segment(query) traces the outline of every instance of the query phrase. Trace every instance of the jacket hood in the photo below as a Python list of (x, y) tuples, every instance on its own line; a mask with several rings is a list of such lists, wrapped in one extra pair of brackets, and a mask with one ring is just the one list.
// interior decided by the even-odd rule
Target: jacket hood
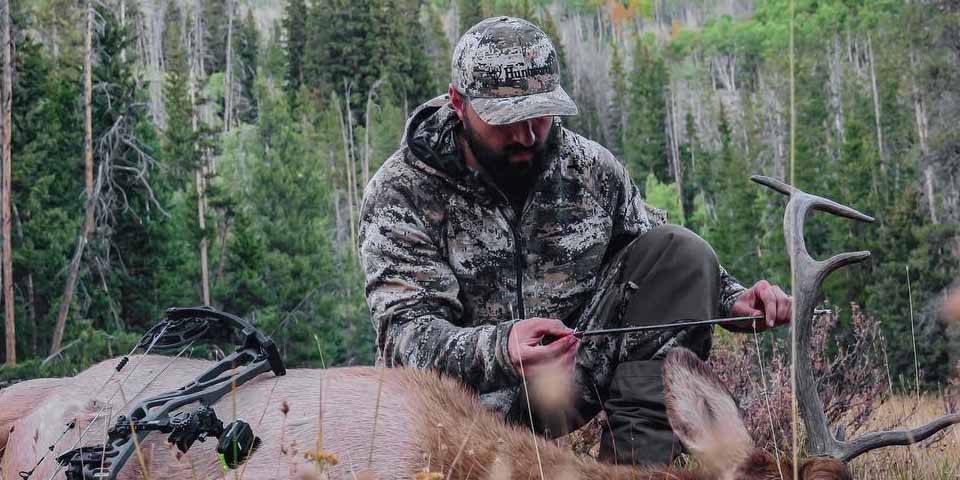
[(458, 130), (462, 128), (462, 123), (451, 106), (447, 95), (442, 95), (427, 102), (417, 108), (410, 117), (406, 125), (404, 135), (404, 142), (416, 160), (420, 160), (430, 167), (450, 177), (457, 178), (470, 175), (471, 171), (463, 162), (456, 139)]

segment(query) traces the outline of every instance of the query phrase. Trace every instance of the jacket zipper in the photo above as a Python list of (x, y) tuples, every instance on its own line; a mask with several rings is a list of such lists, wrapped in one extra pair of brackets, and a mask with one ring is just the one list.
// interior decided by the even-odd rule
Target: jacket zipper
[(521, 246), (521, 240), (519, 232), (520, 217), (518, 217), (515, 225), (511, 225), (511, 229), (514, 237), (514, 256), (516, 276), (516, 298), (518, 315), (517, 319), (521, 320), (526, 319), (523, 297), (523, 262)]

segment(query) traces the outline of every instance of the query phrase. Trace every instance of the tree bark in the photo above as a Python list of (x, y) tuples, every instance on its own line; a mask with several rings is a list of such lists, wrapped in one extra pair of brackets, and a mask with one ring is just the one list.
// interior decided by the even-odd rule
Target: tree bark
[(843, 68), (841, 63), (842, 57), (840, 33), (835, 33), (833, 41), (833, 50), (830, 58), (829, 71), (829, 85), (830, 89), (829, 96), (829, 103), (830, 107), (833, 111), (833, 124), (835, 141), (832, 154), (835, 160), (839, 157), (842, 146), (845, 142), (845, 137), (844, 128), (845, 122), (843, 100)]
[(348, 87), (345, 87), (346, 96), (345, 105), (341, 108), (339, 99), (333, 93), (333, 101), (338, 111), (338, 117), (340, 121), (341, 133), (344, 148), (345, 168), (347, 193), (347, 201), (348, 217), (350, 226), (351, 242), (350, 252), (354, 252), (357, 244), (357, 237), (356, 226), (354, 220), (354, 207), (355, 203), (354, 188), (355, 163), (351, 146), (353, 141), (352, 134), (352, 120), (349, 107), (349, 97), (350, 91)]
[(135, 58), (139, 66), (144, 72), (149, 94), (149, 110), (153, 120), (159, 130), (166, 130), (166, 114), (163, 99), (164, 94), (163, 87), (165, 72), (162, 49), (164, 24), (163, 26), (162, 2), (156, 0), (139, 2), (139, 15), (136, 19), (135, 25), (137, 30), (137, 54)]
[(668, 112), (669, 116), (669, 122), (668, 122), (671, 147), (671, 157), (673, 164), (673, 168), (681, 217), (678, 222), (681, 224), (686, 224), (686, 216), (683, 201), (683, 168), (679, 150), (679, 130), (677, 124), (677, 110), (676, 87), (672, 81), (670, 84), (670, 104)]
[[(202, 165), (196, 169), (196, 186), (198, 194), (198, 218), (201, 237), (199, 246), (200, 254), (201, 280), (201, 293), (203, 305), (210, 305), (209, 279), (208, 262), (208, 240), (206, 235), (205, 210), (205, 169)], [(205, 163), (206, 153), (202, 157), (201, 164)]]
[[(911, 44), (909, 54), (912, 70), (910, 74), (910, 80), (912, 92), (914, 111), (914, 116), (921, 153), (925, 157), (929, 151), (927, 142), (928, 138), (928, 128), (926, 112), (922, 94), (918, 87), (916, 77), (917, 60), (916, 51)], [(933, 224), (939, 224), (936, 206), (934, 173), (931, 165), (924, 166), (925, 194), (927, 198), (929, 215)]]
[(232, 121), (233, 101), (232, 58), (232, 46), (234, 11), (234, 0), (227, 0), (228, 29), (226, 46), (225, 59), (224, 90), (224, 101), (225, 105), (224, 112), (224, 133), (229, 132)]
[(91, 70), (92, 56), (92, 36), (93, 8), (90, 0), (86, 4), (87, 12), (85, 34), (84, 78), (85, 130), (85, 146), (84, 150), (85, 166), (85, 187), (86, 195), (84, 219), (75, 252), (69, 266), (68, 277), (61, 300), (50, 350), (51, 354), (60, 351), (67, 317), (79, 274), (79, 269), (84, 250), (94, 223), (94, 213), (95, 205), (93, 176), (92, 103), (92, 74)]
[(219, 285), (223, 277), (225, 266), (225, 262), (227, 246), (227, 241), (230, 223), (228, 218), (224, 217), (221, 229), (218, 235), (220, 256), (218, 260), (218, 264), (214, 280), (214, 286)]
[[(126, 0), (120, 0), (119, 11), (120, 26), (125, 28), (126, 24)], [(126, 55), (126, 47), (123, 47), (120, 52), (121, 62), (126, 63), (127, 56)]]
[(868, 33), (867, 40), (867, 50), (870, 66), (870, 75), (875, 117), (875, 123), (879, 155), (880, 157), (880, 165), (881, 175), (886, 175), (886, 157), (884, 149), (883, 135), (881, 124), (881, 110), (877, 82), (877, 78), (874, 51), (872, 47), (872, 38)]
[(10, 204), (12, 150), (11, 145), (12, 131), (12, 50), (10, 0), (4, 0), (3, 11), (3, 58), (2, 101), (3, 105), (2, 112), (3, 119), (1, 123), (3, 136), (2, 153), (2, 193), (0, 201), (1, 206), (3, 245), (2, 249), (3, 263), (3, 288), (5, 309), (6, 357), (6, 364), (12, 366), (16, 365), (16, 347), (12, 263), (11, 223)]
[[(210, 305), (208, 257), (208, 241), (206, 236), (205, 213), (205, 183), (207, 154), (205, 150), (201, 151), (200, 145), (195, 142), (194, 151), (200, 154), (200, 164), (196, 166), (195, 181), (198, 196), (197, 203), (198, 219), (200, 234), (199, 249), (201, 277), (201, 300), (203, 305)], [(191, 117), (192, 131), (196, 135), (199, 130), (197, 95), (198, 86), (204, 74), (202, 40), (203, 36), (201, 19), (202, 11), (202, 4), (197, 1), (194, 22), (194, 39), (191, 58), (191, 65), (189, 79), (189, 85), (191, 104)]]
[[(233, 39), (234, 19), (236, 4), (236, 0), (227, 0), (228, 27), (225, 56), (224, 93), (224, 119), (223, 132), (228, 133), (232, 127), (234, 106), (233, 65)], [(222, 278), (225, 266), (228, 228), (228, 220), (223, 208), (214, 207), (215, 216), (223, 219), (214, 223), (219, 229), (217, 236), (219, 247), (219, 256), (213, 282), (214, 285), (218, 285)], [(206, 295), (206, 304), (209, 304), (209, 291)], [(208, 261), (203, 261), (202, 269), (206, 267)], [(201, 256), (205, 255), (201, 246)], [(215, 169), (210, 174), (216, 174)]]
[(370, 179), (370, 160), (372, 155), (370, 143), (371, 119), (373, 100), (377, 90), (382, 83), (382, 79), (375, 81), (368, 92), (367, 95), (364, 138), (364, 155), (362, 161), (363, 182), (360, 188), (365, 188)]

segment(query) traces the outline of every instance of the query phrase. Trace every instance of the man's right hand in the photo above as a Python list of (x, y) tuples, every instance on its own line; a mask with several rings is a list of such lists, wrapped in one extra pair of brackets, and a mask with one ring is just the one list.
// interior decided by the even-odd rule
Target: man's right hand
[[(559, 319), (530, 318), (517, 321), (511, 329), (508, 341), (508, 351), (511, 362), (517, 372), (521, 372), (521, 361), (523, 375), (528, 382), (534, 379), (542, 372), (563, 372), (573, 378), (576, 355), (580, 340), (572, 334), (574, 330), (565, 326)], [(547, 335), (559, 338), (546, 345), (540, 345), (541, 339)]]

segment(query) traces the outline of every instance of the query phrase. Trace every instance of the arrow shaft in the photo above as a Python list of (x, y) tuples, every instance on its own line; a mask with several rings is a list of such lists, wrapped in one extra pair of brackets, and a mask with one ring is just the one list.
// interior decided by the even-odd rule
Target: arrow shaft
[[(680, 328), (721, 324), (760, 320), (765, 319), (764, 315), (729, 317), (705, 320), (687, 319), (681, 319), (675, 322), (667, 324), (649, 325), (618, 328), (582, 331), (574, 332), (573, 335), (580, 337), (603, 335), (611, 335), (643, 331), (662, 330)], [(822, 310), (818, 309), (814, 313), (818, 315), (830, 313), (830, 310)]]

